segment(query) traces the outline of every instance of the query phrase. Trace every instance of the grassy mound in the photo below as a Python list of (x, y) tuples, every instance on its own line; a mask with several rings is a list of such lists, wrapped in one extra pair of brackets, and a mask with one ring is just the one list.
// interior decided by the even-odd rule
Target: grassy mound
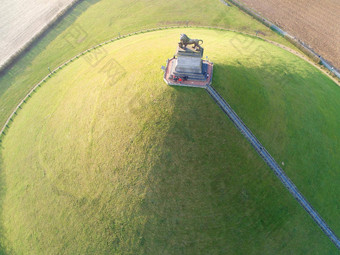
[[(237, 100), (247, 95), (249, 100), (255, 100), (242, 90), (249, 83), (261, 78), (256, 67), (261, 65), (252, 48), (242, 43), (247, 42), (276, 56), (267, 66), (278, 71), (288, 61), (308, 65), (280, 49), (259, 40), (229, 32), (189, 29), (174, 29), (130, 37), (108, 45), (77, 60), (53, 76), (28, 102), (12, 124), (3, 142), (1, 182), (3, 186), (1, 200), (2, 215), (0, 220), (4, 235), (1, 242), (10, 253), (48, 254), (244, 254), (333, 253), (336, 249), (289, 194), (203, 89), (167, 87), (162, 78), (161, 65), (173, 55), (179, 33), (186, 32), (191, 36), (204, 38), (205, 53), (215, 64), (214, 84), (219, 90), (228, 89), (229, 99)], [(295, 89), (304, 78), (303, 67), (286, 74), (300, 76), (289, 85)], [(241, 106), (236, 107), (247, 121), (263, 116), (249, 108), (248, 116)], [(247, 75), (234, 73), (234, 63), (241, 63)], [(259, 93), (269, 93), (274, 89), (268, 84)], [(320, 72), (311, 68), (316, 78), (326, 80)], [(238, 59), (240, 49), (248, 54), (243, 60)], [(93, 66), (92, 58), (99, 60)], [(235, 86), (230, 87), (232, 76)]]
[(117, 36), (149, 28), (178, 25), (195, 25), (218, 26), (254, 33), (259, 30), (263, 32), (267, 38), (290, 45), (286, 40), (239, 10), (237, 7), (227, 7), (217, 0), (174, 0), (170, 1), (158, 0), (145, 0), (141, 1), (129, 0), (83, 0), (56, 26), (52, 29), (37, 43), (11, 68), (3, 76), (0, 72), (0, 127), (4, 124), (11, 112), (33, 85), (38, 82), (49, 73), (48, 68), (53, 69), (82, 51), (88, 49), (94, 45)]
[[(226, 63), (224, 56), (217, 56), (213, 59), (222, 68), (216, 68), (214, 86), (230, 104), (277, 161), (283, 165), (282, 167), (295, 184), (336, 233), (340, 237), (340, 210), (338, 209), (340, 188), (336, 180), (340, 179), (340, 123), (339, 119), (340, 105), (340, 89), (334, 82), (306, 62), (282, 51), (275, 52), (273, 45), (261, 46), (254, 44), (240, 38), (232, 40), (221, 48), (227, 50), (236, 45), (237, 51), (228, 52), (233, 55)], [(243, 51), (246, 46), (247, 51)]]

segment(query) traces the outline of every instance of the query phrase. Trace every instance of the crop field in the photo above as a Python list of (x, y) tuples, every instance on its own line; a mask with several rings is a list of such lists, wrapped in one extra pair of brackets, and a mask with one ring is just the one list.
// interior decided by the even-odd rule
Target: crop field
[[(115, 253), (120, 254), (241, 254), (282, 254), (335, 254), (335, 247), (296, 202), (203, 89), (169, 87), (163, 82), (160, 66), (173, 54), (179, 33), (183, 32), (204, 38), (206, 53), (215, 63), (214, 85), (234, 104), (239, 101), (235, 108), (270, 150), (274, 150), (275, 158), (284, 160), (293, 179), (335, 230), (339, 233), (337, 202), (338, 186), (334, 181), (340, 174), (337, 164), (340, 153), (331, 139), (327, 145), (332, 152), (324, 159), (316, 153), (308, 156), (308, 147), (316, 140), (300, 139), (301, 145), (295, 149), (289, 138), (297, 131), (294, 122), (303, 132), (311, 124), (303, 121), (314, 118), (314, 113), (324, 116), (340, 109), (340, 104), (333, 99), (339, 96), (338, 87), (322, 73), (306, 62), (287, 52), (261, 40), (231, 32), (200, 29), (174, 29), (143, 34), (125, 38), (96, 50), (100, 52), (104, 49), (108, 53), (94, 68), (83, 56), (52, 76), (25, 105), (11, 125), (2, 145), (2, 191), (1, 202), (2, 244), (12, 253), (55, 254)], [(329, 118), (326, 132), (331, 136), (340, 129), (334, 118)], [(327, 187), (318, 184), (322, 175), (314, 164), (322, 168), (326, 159), (330, 167), (321, 180), (328, 183)], [(300, 120), (300, 112), (290, 109), (304, 106), (310, 107), (304, 118)], [(274, 58), (264, 58), (266, 52), (273, 54)], [(311, 135), (319, 132), (317, 123)], [(324, 94), (316, 96), (325, 85)], [(271, 114), (271, 109), (276, 109), (278, 115)], [(333, 195), (323, 194), (332, 189)], [(287, 84), (277, 82), (286, 79)], [(311, 188), (319, 190), (316, 195)], [(308, 103), (314, 99), (314, 106)]]
[(240, 0), (267, 18), (281, 27), (292, 35), (298, 38), (312, 47), (315, 51), (328, 60), (336, 67), (340, 69), (340, 49), (339, 45), (340, 37), (340, 24), (339, 20), (340, 14), (340, 2), (337, 0), (325, 0), (321, 1), (315, 0), (301, 0), (297, 1), (285, 0)]
[(30, 0), (26, 1), (20, 0), (2, 0), (0, 6), (0, 61), (0, 67), (13, 55), (23, 47), (37, 34), (43, 29), (63, 10), (75, 0), (62, 0), (44, 1), (40, 0), (36, 1)]

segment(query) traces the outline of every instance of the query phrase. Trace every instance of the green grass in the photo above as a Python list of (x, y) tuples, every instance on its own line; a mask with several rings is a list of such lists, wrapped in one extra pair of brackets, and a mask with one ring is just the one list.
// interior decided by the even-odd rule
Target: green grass
[[(222, 68), (216, 68), (214, 79), (217, 89), (250, 128), (278, 162), (284, 162), (283, 169), (335, 232), (340, 236), (340, 226), (339, 221), (340, 215), (338, 197), (340, 193), (340, 189), (336, 180), (340, 178), (340, 124), (339, 120), (340, 104), (340, 91), (338, 86), (326, 76), (312, 66), (300, 59), (293, 57), (282, 50), (276, 51), (273, 45), (263, 44), (263, 49), (254, 44), (247, 48), (247, 52), (229, 51), (232, 57), (226, 58), (222, 55), (214, 58), (215, 64)], [(237, 41), (240, 50), (246, 43), (236, 39), (233, 43), (226, 43), (220, 49), (229, 50)]]
[[(338, 95), (335, 86), (320, 72), (295, 56), (260, 40), (230, 32), (196, 29), (174, 29), (133, 36), (105, 46), (106, 56), (94, 67), (88, 64), (84, 56), (70, 64), (51, 78), (29, 99), (11, 125), (3, 141), (1, 179), (4, 183), (3, 187), (1, 225), (4, 230), (1, 242), (9, 253), (20, 254), (297, 254), (335, 254), (336, 248), (290, 195), (205, 91), (201, 89), (168, 87), (163, 81), (160, 67), (174, 54), (179, 32), (186, 32), (193, 37), (204, 38), (205, 53), (215, 63), (213, 84), (221, 92), (274, 156), (277, 160), (285, 159), (287, 172), (326, 219), (337, 214), (332, 194), (323, 197), (308, 193), (308, 183), (315, 173), (307, 173), (301, 164), (292, 172), (295, 154), (311, 161), (324, 160), (322, 154), (309, 157), (310, 148), (308, 143), (293, 146), (290, 142), (293, 131), (306, 129), (312, 124), (311, 131), (319, 127), (303, 120), (313, 119), (313, 112), (332, 112), (338, 104), (331, 101)], [(275, 57), (268, 61), (260, 59), (263, 54), (254, 54), (263, 48)], [(333, 171), (327, 185), (333, 187), (333, 195), (337, 188), (334, 182), (339, 174)], [(309, 102), (317, 92), (330, 100)], [(309, 106), (304, 118), (299, 120), (298, 107)], [(334, 122), (323, 134), (324, 138), (338, 128)], [(285, 86), (279, 71), (288, 68), (285, 80), (289, 82)], [(329, 153), (328, 160), (330, 166), (336, 162), (336, 155)], [(269, 107), (286, 121), (281, 121), (268, 111)], [(329, 214), (319, 205), (323, 200), (328, 205)], [(331, 225), (337, 232), (336, 218), (332, 218)], [(282, 104), (289, 99), (292, 111)], [(329, 141), (328, 146), (336, 151), (336, 146)], [(274, 84), (281, 78), (281, 86)], [(292, 154), (286, 159), (287, 150)], [(251, 46), (246, 47), (244, 42), (249, 42)], [(240, 47), (245, 54), (239, 54)], [(286, 141), (280, 138), (288, 136)]]
[(268, 39), (276, 40), (287, 45), (291, 45), (283, 38), (234, 7), (228, 7), (216, 0), (173, 0), (169, 1), (161, 0), (145, 0), (141, 1), (129, 0), (86, 0), (81, 3), (42, 39), (31, 48), (28, 53), (0, 78), (0, 126), (2, 126), (14, 108), (29, 90), (48, 73), (48, 66), (52, 69), (58, 66), (80, 52), (96, 44), (119, 35), (118, 33), (124, 34), (137, 31), (142, 29), (174, 25), (186, 25), (188, 20), (190, 25), (199, 25), (218, 26), (253, 33), (257, 30), (263, 31)]

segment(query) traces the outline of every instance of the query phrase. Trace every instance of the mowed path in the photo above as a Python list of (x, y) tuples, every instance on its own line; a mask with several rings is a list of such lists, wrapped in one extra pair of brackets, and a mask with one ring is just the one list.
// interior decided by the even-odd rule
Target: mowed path
[(282, 183), (299, 203), (307, 212), (322, 230), (336, 246), (340, 251), (340, 241), (324, 220), (321, 217), (317, 212), (304, 197), (297, 188), (294, 184), (286, 175), (279, 165), (272, 157), (269, 153), (257, 139), (247, 127), (233, 110), (230, 105), (226, 102), (212, 86), (208, 85), (206, 88), (207, 91), (223, 111), (230, 119), (250, 143), (254, 148), (258, 154), (262, 157), (269, 167), (271, 168)]

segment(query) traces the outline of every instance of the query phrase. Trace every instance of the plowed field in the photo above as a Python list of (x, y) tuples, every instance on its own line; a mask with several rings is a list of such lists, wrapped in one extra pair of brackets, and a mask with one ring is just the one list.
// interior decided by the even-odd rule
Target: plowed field
[(319, 54), (329, 61), (338, 68), (340, 68), (340, 23), (339, 19), (340, 15), (340, 0), (325, 0), (321, 1), (315, 0), (301, 0), (297, 1), (287, 0), (242, 0), (247, 6), (255, 10), (262, 15), (281, 27), (292, 35), (298, 38), (308, 44)]
[(31, 0), (26, 1), (20, 0), (2, 0), (0, 7), (0, 66), (10, 59), (13, 54), (14, 54), (22, 48), (31, 40), (61, 12), (71, 4), (75, 0), (53, 0), (55, 1)]

